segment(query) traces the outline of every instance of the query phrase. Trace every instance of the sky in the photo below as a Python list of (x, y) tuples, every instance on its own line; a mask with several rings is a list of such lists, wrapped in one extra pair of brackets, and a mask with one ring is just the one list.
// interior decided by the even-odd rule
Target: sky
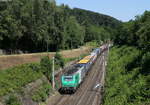
[(150, 10), (150, 0), (56, 0), (57, 5), (64, 4), (70, 5), (68, 6), (72, 8), (73, 8), (77, 7), (75, 8), (80, 8), (93, 11), (96, 12), (108, 15), (118, 19), (118, 20), (125, 21), (123, 22), (128, 21), (135, 18), (135, 16), (143, 14), (145, 10)]

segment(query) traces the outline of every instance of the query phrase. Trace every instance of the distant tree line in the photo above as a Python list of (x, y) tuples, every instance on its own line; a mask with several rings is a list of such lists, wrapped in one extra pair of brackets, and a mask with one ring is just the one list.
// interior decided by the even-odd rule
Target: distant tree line
[(117, 25), (121, 23), (121, 22), (114, 18), (107, 15), (102, 14), (87, 10), (80, 9), (78, 8), (73, 8), (75, 9), (70, 9), (70, 14), (76, 17), (79, 23), (86, 24), (90, 24), (98, 26), (102, 26), (107, 27), (107, 26), (112, 28), (116, 28), (119, 26)]
[(98, 42), (107, 40), (107, 39), (111, 38), (116, 31), (116, 28), (120, 22), (112, 17), (80, 9), (71, 9), (67, 6), (66, 5), (56, 6), (56, 2), (50, 2), (46, 0), (11, 0), (13, 1), (2, 2), (1, 0), (0, 5), (0, 49), (9, 49), (14, 50), (18, 49), (24, 51), (33, 52), (52, 51), (56, 51), (60, 49), (65, 49), (76, 48), (82, 45), (87, 42), (95, 40)]

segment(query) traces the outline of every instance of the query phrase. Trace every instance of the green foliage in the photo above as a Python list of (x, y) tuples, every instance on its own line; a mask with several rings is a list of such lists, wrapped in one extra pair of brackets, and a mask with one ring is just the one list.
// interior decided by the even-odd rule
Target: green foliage
[(141, 72), (146, 75), (150, 75), (150, 63), (149, 65), (150, 61), (150, 52), (148, 52), (144, 54), (142, 58), (142, 68)]
[(71, 48), (76, 48), (81, 45), (83, 45), (84, 41), (85, 31), (84, 27), (83, 27), (79, 25), (81, 24), (77, 23), (76, 18), (72, 16), (72, 17), (69, 18), (66, 26), (66, 35), (67, 33), (66, 41), (69, 45), (68, 44), (69, 48), (73, 49)]
[(93, 42), (88, 42), (87, 41), (86, 46), (90, 46), (94, 48), (98, 47), (100, 45), (96, 42), (98, 41), (91, 41)]
[[(42, 77), (42, 73), (37, 71), (41, 71), (39, 70), (34, 70), (31, 68), (33, 67), (29, 65), (31, 64), (26, 64), (24, 65), (23, 65), (15, 67), (2, 71), (0, 71), (0, 96), (3, 96), (7, 94), (12, 93), (21, 89), (21, 87), (22, 87), (31, 82), (37, 80), (37, 79)], [(36, 66), (38, 67), (35, 68), (40, 68), (38, 66), (39, 66), (38, 63)], [(35, 65), (33, 66), (35, 67)]]
[(64, 58), (64, 62), (65, 64), (71, 61), (73, 61), (79, 58), (75, 57), (72, 57), (74, 58)]
[(13, 51), (17, 49), (24, 51), (33, 52), (57, 51), (60, 49), (66, 49), (77, 48), (87, 42), (91, 41), (96, 40), (99, 42), (102, 40), (107, 40), (110, 35), (113, 31), (110, 32), (110, 30), (115, 30), (116, 26), (121, 23), (120, 22), (112, 17), (96, 13), (89, 11), (78, 9), (71, 9), (67, 6), (63, 5), (59, 6), (56, 6), (55, 2), (50, 2), (47, 0), (13, 0), (10, 2), (6, 2), (0, 1), (0, 49), (7, 49)]
[(50, 57), (47, 56), (43, 56), (45, 57), (41, 58), (40, 64), (42, 72), (48, 79), (49, 80), (51, 80), (52, 70), (52, 60), (48, 58)]
[(121, 22), (114, 18), (103, 14), (101, 14), (94, 12), (90, 11), (77, 8), (72, 9), (74, 10), (70, 10), (70, 14), (76, 17), (79, 23), (86, 24), (86, 22), (87, 22), (92, 25), (98, 26), (102, 26), (114, 28), (117, 28), (118, 26)]
[(103, 27), (99, 27), (91, 25), (90, 25), (86, 27), (86, 31), (85, 42), (93, 41), (94, 40), (98, 42), (98, 43), (102, 43), (100, 42), (110, 39), (110, 33), (107, 31), (109, 30), (107, 30)]
[(114, 36), (114, 40), (116, 44), (121, 45), (128, 45), (137, 47), (142, 50), (145, 51), (149, 51), (150, 47), (150, 11), (145, 11), (143, 15), (139, 16), (137, 16), (135, 20), (132, 20), (128, 22), (124, 23), (118, 28), (118, 32), (117, 33), (115, 38)]
[(48, 83), (44, 83), (44, 84), (35, 90), (33, 91), (32, 96), (32, 100), (38, 102), (42, 102), (46, 101), (46, 100), (50, 94), (51, 91), (52, 93), (52, 88), (50, 84)]
[(131, 47), (123, 46), (119, 48), (117, 47), (112, 48), (109, 55), (109, 58), (107, 70), (105, 90), (104, 97), (104, 105), (139, 105), (144, 104), (146, 105), (146, 103), (150, 102), (149, 97), (149, 88), (148, 78), (141, 74), (141, 69), (140, 65), (133, 66), (129, 68), (127, 67), (130, 63), (131, 64), (141, 61), (142, 60), (135, 60), (138, 59), (142, 59), (138, 57), (140, 56), (140, 51), (133, 47)]
[(15, 95), (11, 95), (10, 94), (9, 99), (6, 100), (6, 105), (21, 105), (20, 101), (18, 99)]
[[(150, 19), (148, 20), (142, 24), (142, 26), (137, 33), (139, 36), (139, 47), (143, 49), (143, 50), (147, 50), (150, 51)], [(149, 11), (149, 15), (150, 17), (150, 13)]]
[(58, 65), (58, 66), (63, 68), (65, 64), (64, 61), (64, 60), (62, 56), (62, 55), (57, 52), (56, 51), (55, 58), (55, 64)]
[[(140, 49), (141, 54), (136, 58), (132, 61), (131, 59), (125, 67), (126, 72), (127, 71), (135, 72), (130, 81), (131, 81), (130, 86), (129, 84), (131, 91), (129, 96), (128, 94), (128, 103), (140, 105), (140, 104), (144, 104), (146, 105), (150, 103), (150, 99), (149, 101), (150, 95), (150, 85), (149, 87), (150, 79), (150, 68), (149, 64), (150, 60), (150, 22), (150, 11), (145, 11), (143, 15), (139, 16), (137, 16), (135, 20), (132, 20), (128, 22), (124, 23), (119, 27), (115, 37), (114, 38), (115, 45), (116, 44), (120, 46), (123, 45), (133, 46), (136, 47), (132, 49), (138, 48), (139, 51)], [(131, 52), (134, 54), (137, 52)], [(130, 55), (126, 56), (129, 57), (129, 56)], [(118, 54), (121, 52), (117, 53)]]

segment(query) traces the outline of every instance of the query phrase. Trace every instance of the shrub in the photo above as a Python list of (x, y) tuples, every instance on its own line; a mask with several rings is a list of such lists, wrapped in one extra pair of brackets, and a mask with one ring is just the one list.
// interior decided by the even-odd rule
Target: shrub
[(6, 100), (6, 105), (21, 105), (21, 104), (17, 97), (13, 95), (10, 95), (8, 100)]
[[(133, 47), (121, 46), (123, 47), (117, 48), (119, 47), (115, 47), (111, 49), (109, 55), (109, 59), (107, 68), (105, 89), (104, 98), (104, 105), (143, 105), (147, 102), (150, 102), (149, 97), (150, 96), (149, 91), (149, 84), (147, 81), (148, 79), (140, 72), (141, 70), (141, 66), (138, 64), (141, 59), (139, 50)], [(143, 62), (148, 61), (148, 55), (145, 55), (143, 58), (142, 64), (146, 64)]]
[(150, 73), (150, 52), (148, 52), (144, 54), (142, 58), (142, 71), (141, 72), (146, 75), (149, 75)]
[(32, 100), (38, 102), (43, 102), (47, 99), (50, 94), (50, 93), (52, 90), (52, 88), (50, 84), (46, 83), (43, 84), (43, 85), (34, 91), (33, 90), (32, 96)]
[(40, 72), (41, 68), (39, 63), (30, 63), (32, 64), (28, 64), (30, 68), (34, 71)]
[(48, 56), (44, 56), (43, 59), (42, 57), (40, 63), (41, 69), (43, 73), (48, 79), (49, 80), (51, 80), (52, 68), (52, 60), (50, 60)]
[(63, 68), (64, 66), (64, 60), (62, 56), (62, 55), (57, 52), (56, 51), (55, 58), (55, 64), (58, 65), (58, 66)]
[[(42, 77), (42, 73), (41, 72), (37, 72), (35, 69), (34, 71), (30, 64), (25, 64), (20, 66), (15, 67), (2, 71), (0, 71), (0, 96), (3, 96), (8, 94), (19, 90), (24, 86), (29, 83)], [(39, 65), (34, 65), (35, 68), (39, 68)]]
[(98, 47), (99, 47), (99, 43), (98, 45), (97, 41), (93, 40), (95, 41), (88, 42), (87, 41), (86, 46), (92, 46), (93, 48)]

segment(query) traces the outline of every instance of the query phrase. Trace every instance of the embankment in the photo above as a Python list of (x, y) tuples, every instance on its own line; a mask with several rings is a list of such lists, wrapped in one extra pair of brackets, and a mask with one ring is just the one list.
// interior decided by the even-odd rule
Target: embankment
[[(0, 70), (12, 67), (18, 65), (28, 63), (35, 62), (39, 62), (42, 56), (44, 56), (48, 55), (49, 57), (53, 57), (55, 53), (56, 52), (50, 52), (48, 53), (36, 53), (28, 54), (12, 55), (4, 55), (0, 56)], [(85, 54), (89, 52), (91, 48), (92, 47), (89, 47), (85, 46), (87, 47), (82, 47), (77, 49), (69, 50), (65, 50), (60, 52), (61, 55), (62, 53), (63, 57), (67, 58), (71, 58), (80, 56), (81, 54)]]

